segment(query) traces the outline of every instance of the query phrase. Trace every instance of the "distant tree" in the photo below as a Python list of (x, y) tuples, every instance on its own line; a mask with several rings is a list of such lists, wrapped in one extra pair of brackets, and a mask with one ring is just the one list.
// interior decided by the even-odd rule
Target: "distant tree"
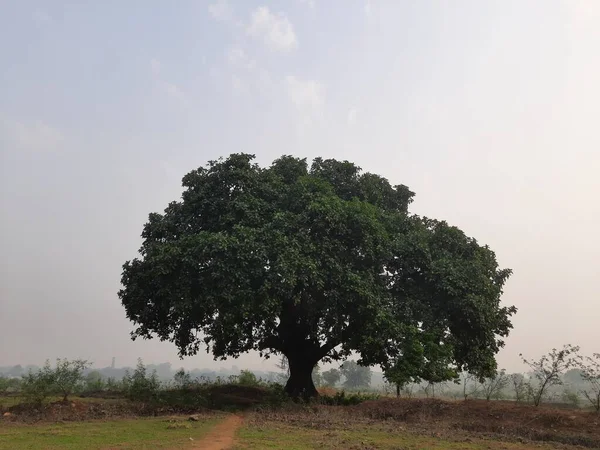
[(105, 390), (106, 384), (100, 372), (95, 370), (88, 373), (85, 377), (85, 390), (89, 392), (95, 392)]
[(583, 370), (580, 368), (575, 368), (567, 370), (563, 376), (563, 381), (566, 383), (574, 385), (578, 385), (584, 382), (583, 374)]
[(598, 413), (600, 413), (600, 353), (594, 353), (592, 357), (587, 356), (587, 357), (581, 359), (580, 364), (581, 376), (587, 386), (581, 390), (583, 395), (593, 406)]
[(510, 381), (509, 377), (506, 374), (506, 370), (502, 370), (494, 376), (485, 378), (481, 385), (481, 390), (487, 401), (489, 401), (493, 398), (496, 399), (500, 398), (502, 392), (508, 385)]
[(70, 361), (66, 359), (57, 359), (54, 371), (54, 384), (57, 390), (63, 397), (63, 401), (67, 401), (69, 395), (71, 395), (77, 386), (83, 379), (83, 372), (89, 365), (88, 361), (79, 359)]
[(515, 401), (520, 402), (526, 399), (528, 389), (527, 382), (523, 374), (519, 373), (514, 373), (509, 376), (509, 384), (511, 385), (514, 395)]
[(14, 377), (20, 377), (25, 374), (25, 371), (21, 365), (16, 365), (14, 366), (8, 370), (7, 375)]
[(317, 363), (313, 369), (312, 376), (313, 382), (316, 387), (320, 387), (321, 386), (323, 381), (321, 372), (320, 371), (320, 367)]
[(178, 389), (186, 389), (192, 384), (191, 375), (182, 368), (181, 368), (173, 375), (173, 380), (174, 386)]
[(340, 370), (333, 368), (322, 373), (322, 378), (325, 385), (326, 386), (333, 387), (339, 382), (341, 378), (341, 374)]
[(553, 349), (547, 355), (543, 355), (539, 360), (531, 360), (525, 359), (521, 353), (522, 361), (532, 369), (532, 375), (538, 381), (534, 386), (530, 383), (534, 405), (539, 407), (549, 387), (563, 384), (562, 377), (565, 371), (575, 366), (579, 359), (577, 353), (580, 347), (567, 344), (561, 350)]
[(138, 359), (138, 363), (134, 372), (130, 375), (128, 371), (127, 372), (123, 379), (123, 387), (126, 389), (128, 397), (132, 400), (145, 402), (154, 400), (156, 397), (160, 388), (160, 382), (155, 371), (148, 375), (146, 366), (143, 363), (142, 359)]
[(240, 385), (249, 386), (254, 386), (258, 385), (258, 381), (256, 375), (252, 372), (248, 370), (242, 370), (238, 378), (238, 382)]
[(503, 286), (511, 271), (499, 268), (493, 251), (446, 223), (408, 213), (414, 195), (405, 185), (392, 185), (383, 177), (362, 171), (351, 162), (316, 158), (309, 167), (306, 160), (284, 155), (265, 169), (252, 162), (254, 155), (235, 154), (192, 171), (183, 178), (182, 200), (169, 203), (163, 214), (151, 213), (142, 233), (143, 241), (139, 258), (124, 263), (120, 298), (129, 319), (136, 325), (132, 338), (157, 338), (174, 342), (181, 356), (196, 354), (204, 345), (217, 358), (234, 357), (254, 349), (264, 356), (285, 355), (291, 371), (284, 390), (293, 397), (318, 395), (311, 374), (318, 362), (342, 361), (355, 352), (364, 366), (393, 365), (401, 354), (399, 342), (405, 329), (414, 331), (414, 340), (427, 339), (433, 332), (450, 351), (448, 355), (456, 369), (487, 375), (496, 369), (495, 356), (512, 327), (510, 319), (517, 309), (500, 305)]
[(462, 395), (465, 401), (470, 397), (476, 397), (479, 393), (481, 389), (481, 386), (478, 381), (476, 376), (468, 373), (461, 373)]
[(365, 388), (370, 386), (372, 373), (370, 368), (358, 365), (356, 361), (350, 360), (343, 363), (340, 370), (345, 379), (343, 383), (344, 388), (352, 389)]

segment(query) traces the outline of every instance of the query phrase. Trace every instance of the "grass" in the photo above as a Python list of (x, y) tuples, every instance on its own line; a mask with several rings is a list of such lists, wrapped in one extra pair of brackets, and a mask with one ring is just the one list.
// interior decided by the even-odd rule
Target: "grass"
[(16, 424), (3, 424), (0, 428), (0, 449), (13, 450), (36, 449), (79, 449), (83, 450), (117, 448), (121, 450), (162, 449), (189, 448), (192, 443), (190, 437), (196, 440), (202, 437), (219, 420), (218, 416), (199, 416), (199, 421), (195, 422), (188, 421), (183, 418), (150, 418), (126, 419), (106, 421), (71, 422), (67, 423), (34, 425)]
[[(325, 448), (335, 450), (370, 449), (395, 450), (399, 449), (408, 450), (501, 450), (527, 450), (532, 448), (531, 443), (502, 442), (497, 440), (479, 439), (467, 436), (436, 437), (432, 432), (428, 435), (391, 427), (386, 430), (373, 427), (351, 425), (347, 430), (337, 429), (314, 429), (273, 422), (267, 422), (259, 426), (248, 424), (238, 431), (238, 442), (234, 450), (271, 449), (304, 450)], [(535, 448), (548, 449), (557, 447), (535, 444)]]

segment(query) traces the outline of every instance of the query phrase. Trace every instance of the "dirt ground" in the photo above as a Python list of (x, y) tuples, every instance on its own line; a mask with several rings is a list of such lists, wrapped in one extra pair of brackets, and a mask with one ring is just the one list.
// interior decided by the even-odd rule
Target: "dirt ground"
[(543, 441), (584, 446), (590, 448), (600, 448), (600, 415), (595, 412), (571, 409), (561, 409), (543, 406), (539, 407), (506, 401), (469, 400), (465, 401), (444, 401), (437, 399), (382, 399), (375, 401), (369, 401), (353, 407), (354, 413), (375, 420), (394, 420), (417, 426), (434, 423), (440, 430), (458, 430), (477, 433), (485, 433), (522, 438), (534, 441)]
[(223, 421), (214, 427), (209, 434), (205, 436), (202, 440), (195, 442), (192, 448), (195, 450), (226, 450), (231, 448), (235, 441), (236, 432), (242, 424), (242, 417), (238, 415), (232, 415), (223, 420)]

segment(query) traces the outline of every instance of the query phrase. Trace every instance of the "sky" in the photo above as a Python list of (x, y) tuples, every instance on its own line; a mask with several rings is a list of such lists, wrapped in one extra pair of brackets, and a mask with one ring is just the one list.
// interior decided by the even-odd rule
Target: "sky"
[(515, 271), (506, 286), (503, 303), (518, 306), (513, 330), (498, 358), (499, 366), (512, 371), (523, 370), (518, 353), (534, 358), (562, 344), (580, 344), (584, 353), (600, 352), (600, 233), (600, 58), (600, 2), (593, 0), (418, 0), (290, 0), (270, 1), (240, 0), (120, 1), (0, 0), (0, 365), (39, 363), (50, 357), (86, 358), (102, 368), (115, 356), (117, 365), (133, 365), (139, 356), (147, 363), (172, 362), (174, 366), (213, 368), (234, 365), (256, 369), (274, 368), (274, 363), (251, 354), (234, 361), (216, 362), (204, 352), (180, 362), (173, 344), (130, 340), (131, 325), (117, 296), (123, 262), (136, 257), (146, 216), (180, 197), (182, 175), (210, 161), (235, 152), (254, 153), (263, 166), (282, 155), (344, 159), (416, 191), (413, 213), (448, 221), (495, 250), (500, 265)]

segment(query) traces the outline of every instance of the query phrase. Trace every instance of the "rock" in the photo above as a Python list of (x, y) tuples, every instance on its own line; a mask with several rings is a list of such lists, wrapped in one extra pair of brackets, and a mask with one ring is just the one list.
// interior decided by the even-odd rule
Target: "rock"
[(3, 417), (9, 417), (13, 415), (13, 414), (9, 412), (5, 412), (3, 415)]
[(191, 416), (187, 419), (190, 421), (199, 421), (199, 418), (196, 416)]

